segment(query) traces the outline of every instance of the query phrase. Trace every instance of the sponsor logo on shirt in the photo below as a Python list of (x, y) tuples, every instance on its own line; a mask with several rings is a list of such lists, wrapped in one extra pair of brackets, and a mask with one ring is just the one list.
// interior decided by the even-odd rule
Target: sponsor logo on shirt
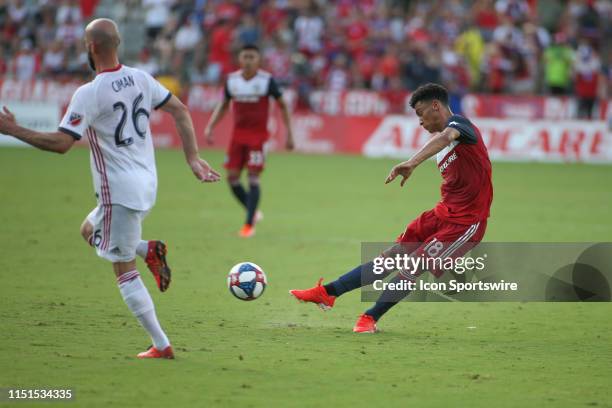
[(440, 165), (439, 169), (441, 173), (454, 161), (457, 159), (457, 155), (455, 151)]

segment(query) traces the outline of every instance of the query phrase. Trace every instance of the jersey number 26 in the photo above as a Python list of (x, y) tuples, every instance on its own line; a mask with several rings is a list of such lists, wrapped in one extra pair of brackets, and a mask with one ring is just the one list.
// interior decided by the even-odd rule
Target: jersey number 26
[[(134, 141), (132, 137), (123, 138), (123, 133), (129, 110), (123, 102), (116, 102), (113, 106), (113, 111), (121, 110), (122, 114), (119, 122), (115, 130), (115, 142), (117, 147), (122, 147), (131, 145)], [(132, 104), (131, 115), (132, 122), (134, 129), (138, 136), (144, 139), (146, 134), (146, 130), (142, 131), (139, 127), (139, 117), (143, 115), (149, 118), (149, 112), (145, 109), (139, 106), (143, 99), (143, 95), (141, 92), (135, 99)]]

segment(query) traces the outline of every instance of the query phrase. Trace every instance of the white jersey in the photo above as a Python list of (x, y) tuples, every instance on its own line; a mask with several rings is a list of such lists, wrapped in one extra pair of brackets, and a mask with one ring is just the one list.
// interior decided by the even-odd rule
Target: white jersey
[(154, 205), (156, 199), (157, 179), (153, 145), (149, 124), (149, 116), (152, 110), (160, 107), (170, 99), (171, 93), (162, 85), (146, 72), (130, 67), (120, 65), (116, 68), (99, 73), (94, 80), (77, 89), (61, 122), (59, 130), (79, 139), (84, 135), (88, 137), (91, 149), (91, 167), (96, 195), (99, 204), (104, 205), (118, 204), (134, 210), (147, 211)]

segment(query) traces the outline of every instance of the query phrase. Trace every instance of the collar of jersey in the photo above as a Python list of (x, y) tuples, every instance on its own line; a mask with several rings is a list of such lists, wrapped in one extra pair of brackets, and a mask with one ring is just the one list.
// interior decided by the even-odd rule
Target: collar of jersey
[(115, 72), (121, 69), (122, 68), (122, 64), (118, 64), (116, 67), (108, 69), (101, 71), (98, 75), (103, 73), (114, 72)]

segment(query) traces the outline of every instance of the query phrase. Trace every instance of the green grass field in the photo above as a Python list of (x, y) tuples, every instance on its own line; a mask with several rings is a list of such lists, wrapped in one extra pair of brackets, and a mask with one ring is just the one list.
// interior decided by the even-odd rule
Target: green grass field
[[(324, 314), (314, 306), (298, 304), (286, 292), (291, 288), (312, 286), (318, 277), (333, 278), (359, 264), (361, 241), (392, 241), (410, 220), (437, 201), (440, 177), (432, 162), (421, 166), (405, 189), (382, 184), (393, 161), (340, 156), (271, 155), (263, 181), (262, 208), (266, 217), (253, 240), (241, 240), (235, 235), (244, 218), (225, 184), (201, 185), (194, 180), (179, 151), (158, 151), (160, 185), (157, 205), (144, 224), (144, 238), (167, 240), (175, 279), (169, 291), (160, 295), (143, 263), (138, 266), (155, 301), (159, 317), (177, 352), (176, 361), (139, 361), (133, 356), (151, 343), (122, 302), (109, 264), (95, 255), (80, 238), (77, 228), (94, 203), (87, 151), (79, 148), (62, 157), (29, 149), (0, 148), (0, 328), (0, 387), (74, 387), (76, 398), (66, 407), (187, 407), (364, 407), (368, 406), (403, 407), (549, 407), (612, 406), (612, 305), (605, 303), (403, 303), (380, 320), (381, 334), (356, 336), (350, 331), (357, 316), (366, 308), (357, 291), (341, 298), (334, 310)], [(485, 241), (612, 241), (610, 166), (494, 163), (495, 200)], [(270, 283), (263, 297), (255, 302), (239, 302), (226, 290), (226, 273), (232, 265), (247, 259), (264, 267)], [(216, 167), (221, 167), (222, 153), (205, 154)]]

